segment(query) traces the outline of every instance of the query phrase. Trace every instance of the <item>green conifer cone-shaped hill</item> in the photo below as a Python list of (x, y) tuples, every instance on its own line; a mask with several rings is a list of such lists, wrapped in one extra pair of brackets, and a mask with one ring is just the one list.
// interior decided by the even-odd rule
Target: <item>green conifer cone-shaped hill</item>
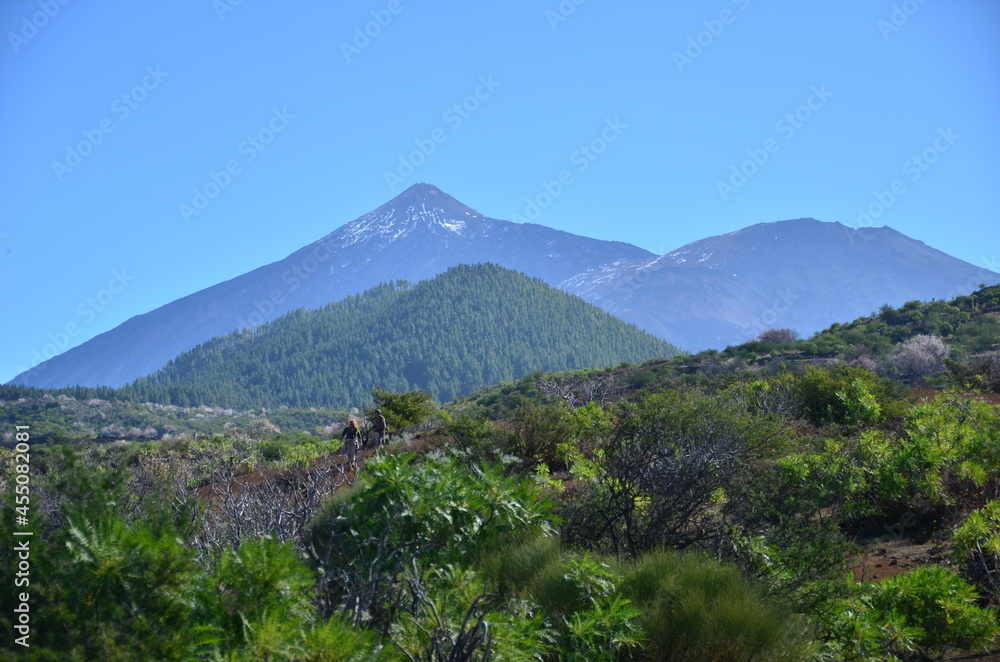
[(576, 297), (520, 273), (489, 263), (454, 267), (432, 279), (415, 283), (391, 282), (315, 310), (300, 309), (267, 324), (215, 338), (175, 358), (161, 370), (124, 387), (122, 395), (128, 399), (186, 406), (205, 405), (239, 408), (288, 406), (293, 407), (346, 407), (367, 402), (374, 386), (399, 392), (423, 387), (441, 403), (501, 381), (516, 378), (532, 372), (602, 367), (677, 355), (678, 349)]

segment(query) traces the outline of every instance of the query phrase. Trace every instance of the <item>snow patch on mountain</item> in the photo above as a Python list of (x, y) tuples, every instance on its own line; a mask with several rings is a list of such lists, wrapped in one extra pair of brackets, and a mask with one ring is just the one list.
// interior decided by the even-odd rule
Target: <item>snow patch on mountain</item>
[[(340, 245), (344, 248), (359, 243), (366, 242), (376, 237), (383, 238), (392, 232), (396, 224), (395, 209), (390, 209), (386, 211), (378, 210), (365, 215), (352, 222), (345, 225), (335, 232), (334, 236), (340, 240)], [(395, 228), (397, 237), (400, 233), (399, 229)]]
[[(485, 219), (477, 214), (464, 211), (460, 217), (441, 208), (423, 201), (414, 201), (403, 209), (394, 207), (382, 208), (369, 213), (343, 226), (332, 235), (343, 248), (357, 244), (363, 244), (373, 242), (382, 247), (420, 228), (435, 235), (443, 232), (465, 237), (469, 234), (475, 221), (482, 223)], [(480, 236), (486, 233), (478, 232)]]

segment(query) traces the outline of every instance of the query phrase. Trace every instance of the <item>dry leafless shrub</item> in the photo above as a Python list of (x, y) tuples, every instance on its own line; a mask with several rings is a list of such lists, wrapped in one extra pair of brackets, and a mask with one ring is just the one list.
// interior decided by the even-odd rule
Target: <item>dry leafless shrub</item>
[(893, 352), (891, 360), (891, 366), (899, 376), (909, 379), (916, 379), (937, 374), (944, 366), (944, 361), (950, 352), (947, 345), (942, 339), (935, 336), (921, 334), (911, 338), (897, 347)]
[(763, 331), (758, 337), (756, 341), (770, 343), (783, 343), (795, 341), (799, 335), (793, 330), (789, 328), (774, 328)]
[(598, 377), (590, 377), (574, 383), (571, 379), (549, 378), (543, 378), (538, 381), (538, 388), (546, 397), (557, 398), (573, 408), (580, 407), (593, 402), (603, 405), (619, 398), (623, 390), (616, 382), (614, 375), (609, 374)]
[(306, 467), (297, 466), (249, 472), (252, 455), (249, 444), (238, 444), (228, 456), (220, 459), (211, 470), (207, 482), (199, 491), (209, 500), (199, 541), (205, 547), (229, 546), (235, 549), (244, 540), (270, 535), (281, 541), (291, 541), (300, 548), (304, 547), (302, 529), (318, 510), (324, 498), (340, 488), (353, 486), (358, 466), (347, 463), (315, 463)]

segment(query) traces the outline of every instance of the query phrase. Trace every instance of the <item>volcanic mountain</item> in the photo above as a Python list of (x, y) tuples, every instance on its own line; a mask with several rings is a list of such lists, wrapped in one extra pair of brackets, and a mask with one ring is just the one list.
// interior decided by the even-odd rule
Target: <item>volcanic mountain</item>
[(254, 327), (301, 307), (313, 309), (392, 280), (420, 281), (444, 272), (448, 267), (489, 261), (555, 285), (575, 275), (612, 262), (655, 258), (654, 254), (626, 243), (596, 240), (532, 224), (521, 224), (485, 217), (430, 184), (415, 184), (387, 203), (279, 261), (195, 293), (138, 316), (17, 376), (11, 383), (41, 387), (83, 386), (121, 386), (159, 369), (178, 354), (212, 338), (243, 328)]
[(736, 232), (700, 240), (661, 256), (626, 243), (592, 239), (528, 223), (517, 223), (485, 217), (430, 184), (416, 184), (389, 202), (277, 262), (190, 295), (132, 319), (16, 377), (11, 383), (42, 387), (122, 385), (158, 370), (174, 357), (214, 337), (257, 326), (298, 308), (314, 309), (392, 280), (422, 281), (457, 265), (489, 262), (530, 275), (580, 297), (682, 349), (694, 351), (744, 342), (771, 327), (791, 327), (804, 337), (835, 322), (844, 322), (872, 313), (885, 303), (896, 307), (910, 300), (947, 299), (976, 290), (979, 283), (1000, 284), (1000, 274), (965, 263), (886, 227), (856, 228), (809, 219), (757, 224)]

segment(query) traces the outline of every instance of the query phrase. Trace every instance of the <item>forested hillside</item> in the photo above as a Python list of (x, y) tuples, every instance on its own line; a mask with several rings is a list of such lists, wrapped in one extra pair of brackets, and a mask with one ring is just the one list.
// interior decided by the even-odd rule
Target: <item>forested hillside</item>
[(346, 407), (366, 402), (373, 386), (401, 392), (422, 387), (444, 402), (496, 382), (521, 376), (533, 371), (598, 367), (676, 355), (677, 349), (579, 299), (531, 278), (493, 264), (454, 267), (436, 278), (413, 285), (402, 282), (386, 284), (314, 311), (298, 310), (271, 323), (215, 339), (177, 357), (162, 370), (121, 389), (121, 396), (133, 401), (180, 405), (206, 405), (239, 408), (290, 406)]

